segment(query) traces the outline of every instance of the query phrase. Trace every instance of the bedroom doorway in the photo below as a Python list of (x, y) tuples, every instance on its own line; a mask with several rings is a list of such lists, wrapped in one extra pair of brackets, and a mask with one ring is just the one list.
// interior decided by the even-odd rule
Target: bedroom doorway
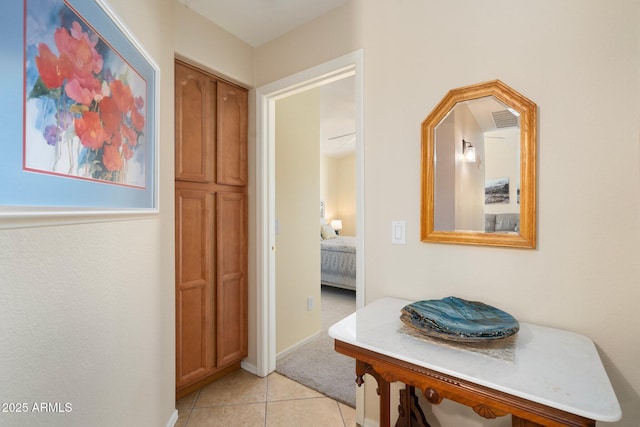
[(356, 306), (361, 307), (364, 302), (364, 183), (363, 118), (362, 110), (363, 102), (363, 51), (357, 51), (262, 87), (256, 90), (257, 143), (256, 148), (256, 173), (258, 178), (257, 199), (257, 215), (258, 221), (256, 225), (257, 245), (257, 301), (257, 329), (256, 333), (257, 359), (256, 371), (258, 375), (265, 376), (274, 371), (276, 363), (275, 320), (275, 239), (276, 232), (275, 201), (275, 106), (277, 100), (351, 76), (355, 78), (355, 99), (356, 121), (355, 133), (356, 155), (357, 221), (356, 219), (357, 253), (357, 276), (356, 283), (357, 299)]
[[(354, 94), (355, 79), (353, 75), (276, 100), (276, 139), (275, 144), (276, 194), (276, 304), (276, 372), (351, 407), (355, 407), (356, 386), (353, 380), (353, 359), (335, 352), (332, 339), (328, 335), (328, 327), (355, 310), (356, 247), (355, 122)], [(318, 242), (319, 230), (323, 240)]]

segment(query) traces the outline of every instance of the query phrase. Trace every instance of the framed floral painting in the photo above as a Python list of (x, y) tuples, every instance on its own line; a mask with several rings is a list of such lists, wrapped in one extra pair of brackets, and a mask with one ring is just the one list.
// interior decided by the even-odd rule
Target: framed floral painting
[[(7, 30), (12, 32), (1, 48), (15, 52), (20, 48), (22, 59), (20, 65), (21, 93), (14, 106), (22, 105), (21, 129), (9, 131), (7, 156), (0, 161), (0, 179), (13, 184), (0, 191), (0, 205), (13, 208), (9, 212), (25, 207), (36, 207), (35, 212), (48, 211), (115, 213), (157, 212), (157, 134), (158, 68), (104, 1), (92, 0), (23, 0), (19, 21), (23, 27), (14, 24)], [(17, 61), (10, 61), (10, 66), (18, 71)]]

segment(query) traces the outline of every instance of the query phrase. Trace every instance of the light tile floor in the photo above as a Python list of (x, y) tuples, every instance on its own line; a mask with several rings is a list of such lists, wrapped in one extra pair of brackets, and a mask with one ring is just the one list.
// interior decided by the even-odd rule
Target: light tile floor
[(354, 409), (295, 382), (275, 372), (264, 378), (259, 377), (242, 370), (238, 370), (203, 388), (175, 402), (180, 415), (175, 427), (227, 427), (231, 426), (260, 427), (352, 427), (356, 426)]

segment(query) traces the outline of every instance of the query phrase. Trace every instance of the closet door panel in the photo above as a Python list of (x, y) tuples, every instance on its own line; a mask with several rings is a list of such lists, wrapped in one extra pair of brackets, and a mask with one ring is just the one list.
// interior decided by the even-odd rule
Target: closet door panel
[(181, 64), (175, 64), (175, 140), (176, 144), (175, 157), (175, 169), (176, 179), (197, 182), (208, 182), (213, 180), (213, 167), (215, 163), (215, 151), (213, 147), (213, 142), (216, 117), (215, 110), (215, 93), (216, 83), (207, 76)]
[(215, 352), (215, 344), (212, 338), (213, 328), (213, 273), (212, 234), (214, 199), (207, 191), (181, 190), (177, 189), (176, 194), (176, 348), (177, 386), (187, 384), (195, 379), (206, 375), (213, 367), (213, 359)]
[(247, 356), (247, 236), (247, 226), (246, 219), (247, 199), (244, 193), (236, 193), (222, 192), (217, 194), (217, 300), (217, 363), (219, 367), (241, 359)]
[(232, 85), (219, 81), (217, 88), (217, 167), (216, 183), (223, 185), (245, 186), (247, 182), (247, 127), (248, 95), (246, 91)]
[(179, 291), (176, 301), (178, 308), (176, 314), (182, 327), (177, 333), (177, 385), (179, 386), (187, 384), (207, 374), (211, 367), (209, 361), (209, 354), (206, 337), (207, 325), (202, 322), (202, 313), (206, 312), (209, 298), (206, 287), (202, 285), (196, 285), (190, 288), (185, 287)]

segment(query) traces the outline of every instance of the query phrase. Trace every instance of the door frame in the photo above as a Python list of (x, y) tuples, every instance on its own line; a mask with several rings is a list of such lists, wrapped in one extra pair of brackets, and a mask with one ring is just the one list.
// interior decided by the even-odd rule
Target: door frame
[(363, 49), (353, 52), (263, 86), (256, 89), (256, 268), (256, 349), (257, 353), (256, 368), (257, 375), (264, 377), (275, 370), (276, 363), (275, 278), (275, 103), (279, 99), (350, 76), (355, 76), (356, 172), (356, 308), (364, 306), (365, 296), (364, 281), (364, 155), (363, 98), (364, 92)]

